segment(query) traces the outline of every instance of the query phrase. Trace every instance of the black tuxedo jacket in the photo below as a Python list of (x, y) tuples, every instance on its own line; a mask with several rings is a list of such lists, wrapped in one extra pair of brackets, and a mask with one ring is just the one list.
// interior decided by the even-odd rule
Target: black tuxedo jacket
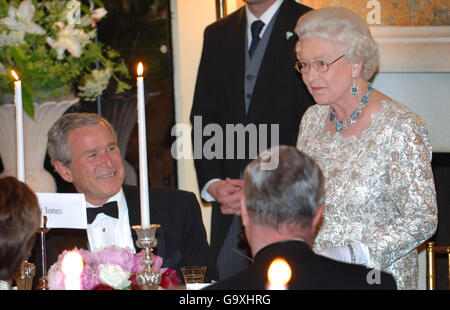
[[(194, 194), (186, 191), (167, 189), (153, 189), (149, 190), (151, 224), (161, 224), (157, 230), (156, 237), (158, 241), (154, 254), (161, 256), (163, 260), (163, 267), (169, 267), (177, 271), (178, 276), (183, 279), (180, 269), (182, 266), (201, 265), (207, 266), (207, 272), (205, 276), (205, 282), (218, 278), (215, 264), (210, 264), (212, 260), (209, 246), (207, 242), (205, 229), (202, 220), (200, 207)], [(57, 260), (59, 255), (65, 250), (70, 250), (74, 247), (88, 249), (87, 230), (67, 229), (51, 229), (46, 235), (47, 271)], [(135, 186), (123, 186), (128, 208), (130, 226), (141, 224), (139, 191)], [(42, 275), (41, 258), (41, 247), (40, 238), (37, 238), (31, 260), (36, 266), (35, 284), (37, 284)], [(136, 232), (132, 230), (133, 242), (137, 252), (141, 250), (135, 246)]]
[[(242, 145), (233, 144), (235, 150), (230, 150), (230, 146), (225, 143), (225, 134), (223, 140), (223, 158), (206, 159), (204, 154), (198, 159), (202, 146), (213, 137), (206, 135), (202, 136), (203, 128), (211, 123), (218, 124), (225, 132), (226, 124), (241, 124), (245, 126), (255, 124), (258, 130), (258, 137), (262, 125), (268, 125), (267, 137), (271, 137), (271, 123), (279, 126), (279, 144), (288, 145), (296, 145), (301, 116), (314, 101), (303, 84), (300, 74), (294, 69), (296, 58), (294, 47), (298, 37), (293, 34), (298, 18), (311, 9), (292, 0), (285, 0), (280, 7), (259, 71), (247, 115), (245, 113), (245, 97), (244, 83), (245, 75), (246, 33), (247, 19), (244, 7), (207, 27), (204, 32), (203, 50), (198, 72), (192, 110), (190, 115), (193, 128), (194, 161), (200, 190), (212, 178), (240, 178), (242, 171), (251, 159), (246, 153), (246, 158), (238, 159), (237, 152), (242, 150)], [(232, 215), (222, 215), (219, 209), (214, 206), (212, 213), (211, 245), (217, 256), (231, 223)], [(195, 116), (201, 116), (201, 126), (193, 120)], [(257, 142), (246, 140), (245, 145), (248, 154), (249, 144)], [(273, 141), (268, 140), (266, 146), (262, 151), (271, 146)], [(233, 154), (232, 158), (227, 158), (225, 154)], [(258, 142), (258, 152), (261, 147)]]
[(378, 279), (370, 273), (372, 270), (362, 266), (338, 262), (315, 254), (306, 243), (299, 241), (287, 241), (270, 245), (260, 250), (256, 255), (254, 259), (254, 263), (247, 269), (229, 278), (207, 287), (204, 289), (211, 290), (262, 290), (266, 289), (267, 281), (267, 272), (270, 265), (273, 260), (280, 257), (285, 259), (291, 267), (292, 273), (292, 277), (288, 285), (288, 289), (299, 290), (394, 290), (397, 288), (394, 278), (389, 274), (380, 271), (380, 279), (379, 284), (369, 284), (367, 277), (369, 273), (369, 279)]

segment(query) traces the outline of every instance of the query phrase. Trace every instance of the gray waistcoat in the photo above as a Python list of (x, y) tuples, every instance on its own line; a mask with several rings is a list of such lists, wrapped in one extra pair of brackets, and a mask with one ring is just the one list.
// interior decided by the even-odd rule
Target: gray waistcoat
[[(267, 27), (253, 54), (252, 58), (249, 57), (248, 48), (245, 49), (246, 50), (245, 55), (246, 62), (245, 63), (245, 80), (244, 78), (245, 102), (246, 114), (247, 114), (251, 101), (254, 87), (256, 82), (261, 63), (263, 59), (268, 42), (270, 38), (274, 23), (274, 22), (278, 13), (278, 11), (272, 18)], [(245, 43), (247, 48), (248, 46), (248, 41), (251, 38), (247, 38)]]

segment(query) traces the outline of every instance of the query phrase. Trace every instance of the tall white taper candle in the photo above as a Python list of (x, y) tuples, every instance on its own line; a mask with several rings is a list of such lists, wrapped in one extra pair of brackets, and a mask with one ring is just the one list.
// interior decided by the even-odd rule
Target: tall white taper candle
[(148, 178), (147, 158), (146, 135), (145, 101), (144, 90), (143, 67), (142, 63), (139, 63), (137, 71), (138, 75), (137, 80), (137, 101), (138, 123), (139, 158), (140, 193), (141, 221), (141, 227), (150, 227), (150, 220)]
[(11, 73), (15, 79), (14, 86), (15, 84), (15, 93), (14, 100), (16, 108), (16, 138), (17, 168), (17, 177), (20, 182), (25, 182), (25, 173), (24, 150), (23, 122), (23, 113), (22, 92), (22, 88), (21, 81), (13, 69)]

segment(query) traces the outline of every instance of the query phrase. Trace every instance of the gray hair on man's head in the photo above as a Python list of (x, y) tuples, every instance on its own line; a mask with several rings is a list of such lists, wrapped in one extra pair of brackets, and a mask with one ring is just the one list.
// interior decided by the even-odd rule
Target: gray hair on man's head
[[(324, 191), (324, 177), (319, 167), (310, 157), (291, 146), (276, 146), (262, 153), (246, 167), (244, 174), (244, 193), (246, 206), (249, 217), (261, 224), (270, 226), (277, 229), (284, 224), (300, 225), (304, 227), (310, 226), (314, 217), (323, 201)], [(272, 156), (278, 156), (279, 164), (277, 168), (272, 170), (262, 169), (261, 165), (266, 161), (270, 161)]]
[(47, 134), (48, 140), (48, 151), (52, 165), (56, 161), (60, 161), (66, 164), (70, 164), (72, 157), (72, 151), (69, 145), (68, 138), (69, 135), (73, 130), (89, 126), (94, 126), (100, 124), (105, 125), (110, 131), (116, 141), (117, 141), (117, 135), (112, 125), (100, 115), (93, 113), (69, 113), (60, 117), (52, 126)]
[(355, 63), (360, 61), (363, 65), (361, 76), (367, 80), (371, 78), (375, 72), (379, 64), (379, 55), (378, 46), (371, 34), (368, 24), (356, 13), (348, 9), (341, 7), (328, 7), (311, 11), (301, 16), (298, 21), (295, 30), (299, 38), (296, 48), (296, 52), (299, 53), (301, 49), (301, 41), (311, 38), (319, 38), (329, 40), (343, 46), (344, 50), (342, 51), (349, 60)]

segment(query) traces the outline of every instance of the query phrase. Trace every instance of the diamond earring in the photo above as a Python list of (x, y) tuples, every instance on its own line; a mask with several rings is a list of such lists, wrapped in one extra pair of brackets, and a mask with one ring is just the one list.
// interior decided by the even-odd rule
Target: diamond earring
[(351, 91), (353, 95), (357, 95), (358, 93), (358, 88), (356, 82), (356, 76), (357, 75), (353, 74), (353, 81), (351, 89)]

